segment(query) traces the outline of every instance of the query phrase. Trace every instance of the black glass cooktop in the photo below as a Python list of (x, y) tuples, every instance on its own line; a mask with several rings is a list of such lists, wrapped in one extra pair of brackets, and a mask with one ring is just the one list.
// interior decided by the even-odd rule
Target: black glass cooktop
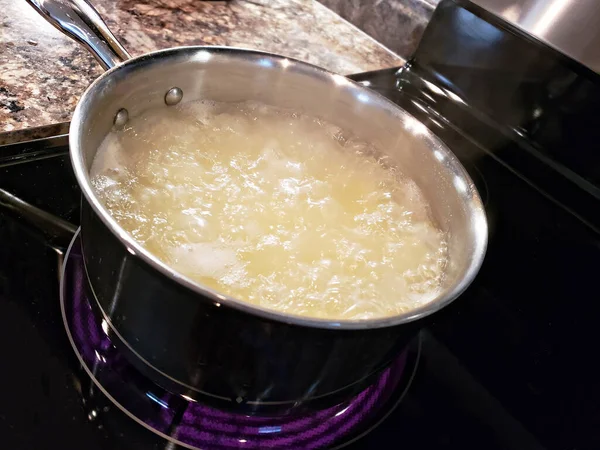
[[(523, 143), (478, 120), (469, 120), (469, 132), (459, 131), (408, 90), (396, 91), (393, 70), (359, 77), (419, 118), (453, 150), (467, 168), (483, 196), (490, 226), (489, 248), (481, 271), (468, 291), (436, 317), (434, 324), (421, 332), (419, 344), (410, 349), (409, 360), (417, 367), (409, 383), (399, 387), (398, 404), (363, 426), (365, 431), (381, 419), (379, 425), (361, 438), (349, 443), (347, 448), (504, 449), (600, 449), (600, 365), (596, 363), (596, 325), (600, 312), (597, 278), (600, 257), (600, 223), (596, 220), (600, 202), (565, 179), (563, 174), (532, 158)], [(74, 224), (78, 223), (79, 191), (71, 173), (64, 137), (36, 144), (0, 148), (0, 354), (2, 358), (0, 385), (0, 447), (14, 450), (47, 448), (103, 450), (170, 449), (178, 447), (145, 428), (117, 408), (95, 388), (74, 353), (64, 328), (59, 299), (59, 274), (71, 230), (66, 223), (24, 225), (14, 196)]]

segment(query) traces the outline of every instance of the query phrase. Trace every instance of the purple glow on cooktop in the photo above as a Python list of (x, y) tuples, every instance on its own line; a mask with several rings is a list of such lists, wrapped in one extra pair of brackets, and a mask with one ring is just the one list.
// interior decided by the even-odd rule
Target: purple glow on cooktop
[(405, 368), (407, 352), (403, 352), (390, 368), (386, 369), (375, 383), (351, 400), (330, 408), (291, 417), (274, 418), (249, 416), (222, 411), (184, 398), (166, 391), (142, 376), (114, 346), (96, 319), (86, 296), (85, 280), (79, 240), (77, 237), (69, 253), (63, 276), (61, 300), (63, 304), (66, 325), (70, 331), (73, 343), (83, 363), (96, 380), (122, 408), (128, 411), (146, 426), (175, 440), (193, 447), (205, 449), (266, 448), (277, 448), (314, 449), (339, 444), (341, 440), (366, 429), (372, 423), (371, 419), (388, 406), (390, 396), (398, 386)]

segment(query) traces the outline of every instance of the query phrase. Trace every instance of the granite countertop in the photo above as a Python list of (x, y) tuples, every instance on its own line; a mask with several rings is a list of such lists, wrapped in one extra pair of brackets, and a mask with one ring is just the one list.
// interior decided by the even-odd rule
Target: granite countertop
[(415, 50), (439, 0), (374, 0), (370, 1), (358, 0), (318, 0), (322, 3), (393, 51), (405, 58), (410, 57)]
[[(133, 56), (158, 49), (186, 45), (221, 45), (254, 48), (304, 60), (342, 74), (353, 73), (400, 65), (404, 60), (315, 0), (236, 0), (229, 2), (213, 2), (193, 0), (91, 0), (110, 27)], [(0, 0), (0, 144), (22, 139), (38, 137), (64, 129), (82, 92), (101, 72), (99, 65), (85, 49), (64, 36), (47, 23), (23, 0)], [(42, 131), (30, 128), (51, 125)]]

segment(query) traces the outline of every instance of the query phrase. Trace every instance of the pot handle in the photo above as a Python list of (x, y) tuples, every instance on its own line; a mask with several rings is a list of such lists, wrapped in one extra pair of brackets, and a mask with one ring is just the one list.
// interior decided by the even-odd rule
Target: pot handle
[(64, 34), (85, 46), (95, 57), (104, 69), (109, 69), (130, 58), (129, 54), (112, 33), (95, 8), (86, 0), (26, 0), (43, 17), (56, 28)]
[(43, 236), (43, 240), (56, 249), (66, 249), (70, 243), (77, 230), (76, 226), (37, 207), (26, 202), (3, 189), (0, 189), (0, 212), (5, 212), (17, 219), (21, 223), (28, 225), (34, 231)]

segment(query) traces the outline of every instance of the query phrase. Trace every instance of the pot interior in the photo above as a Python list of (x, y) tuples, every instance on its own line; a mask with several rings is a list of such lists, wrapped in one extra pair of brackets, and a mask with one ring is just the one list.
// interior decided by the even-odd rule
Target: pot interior
[[(166, 91), (177, 86), (183, 91), (183, 103), (201, 99), (222, 102), (255, 101), (321, 118), (374, 145), (386, 158), (390, 165), (394, 165), (418, 184), (430, 206), (433, 220), (448, 236), (449, 259), (440, 296), (426, 306), (409, 313), (407, 319), (427, 314), (438, 309), (461, 293), (474, 277), (483, 259), (487, 240), (487, 225), (482, 204), (473, 182), (452, 152), (421, 123), (403, 110), (378, 94), (343, 77), (313, 66), (283, 57), (247, 50), (213, 47), (188, 47), (157, 52), (131, 60), (102, 75), (86, 92), (76, 110), (71, 126), (71, 156), (78, 181), (85, 195), (102, 218), (122, 239), (128, 239), (125, 232), (118, 227), (95, 197), (89, 181), (88, 173), (98, 147), (112, 128), (116, 112), (125, 107), (131, 118), (149, 108), (166, 106), (164, 100)], [(146, 258), (153, 258), (131, 240), (125, 243)]]

